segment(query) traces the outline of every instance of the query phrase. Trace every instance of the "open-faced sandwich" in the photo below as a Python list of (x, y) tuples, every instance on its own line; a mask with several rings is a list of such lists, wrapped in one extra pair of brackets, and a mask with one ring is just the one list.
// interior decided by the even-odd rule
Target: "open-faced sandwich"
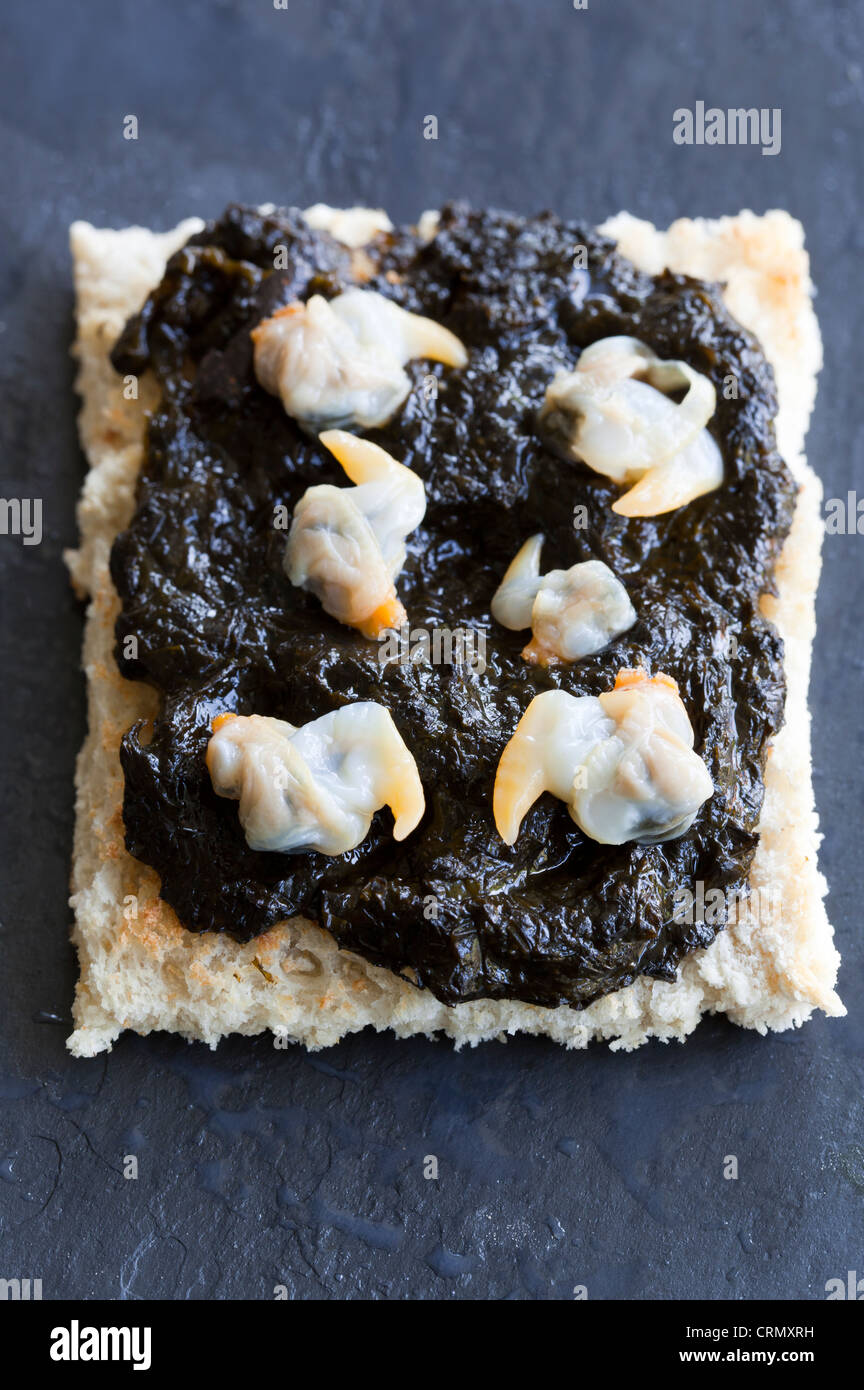
[(91, 466), (80, 505), (81, 547), (68, 558), (76, 588), (90, 600), (85, 643), (91, 729), (79, 761), (73, 901), (80, 968), (71, 1050), (86, 1057), (110, 1046), (122, 1030), (167, 1029), (214, 1044), (223, 1034), (264, 1032), (320, 1048), (365, 1025), (476, 1042), (523, 1030), (579, 1047), (598, 1037), (623, 1047), (686, 1035), (707, 1010), (765, 1032), (843, 1010), (833, 988), (838, 962), (824, 908), (810, 770), (807, 689), (821, 533), (818, 483), (801, 453), (821, 356), (800, 226), (782, 212), (676, 224), (664, 233), (623, 214), (598, 232), (548, 215), (527, 219), (453, 205), (399, 230), (379, 211), (231, 207), (214, 223), (187, 222), (169, 234), (74, 225), (81, 438)]

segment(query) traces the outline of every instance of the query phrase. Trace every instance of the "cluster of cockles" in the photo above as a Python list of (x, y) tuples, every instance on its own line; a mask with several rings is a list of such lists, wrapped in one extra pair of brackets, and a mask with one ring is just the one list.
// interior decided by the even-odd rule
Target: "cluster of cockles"
[[(328, 614), (373, 640), (407, 620), (394, 584), (406, 558), (405, 541), (425, 517), (423, 480), (381, 448), (349, 431), (383, 425), (404, 402), (411, 388), (404, 364), (417, 357), (460, 369), (469, 357), (456, 335), (430, 319), (409, 313), (375, 291), (353, 288), (328, 301), (317, 295), (279, 310), (252, 330), (256, 378), (306, 431), (315, 433), (343, 468), (351, 486), (310, 486), (295, 507), (283, 564), (290, 583), (314, 594)], [(583, 833), (601, 844), (654, 843), (684, 835), (713, 787), (674, 679), (623, 668), (612, 690), (594, 698), (552, 689), (532, 699), (500, 757), (493, 794), (494, 823), (506, 844), (514, 843), (526, 813), (545, 790), (562, 800)], [(252, 850), (340, 855), (362, 843), (376, 811), (387, 805), (394, 812), (394, 837), (400, 841), (418, 825), (426, 805), (416, 762), (384, 705), (361, 700), (297, 727), (276, 718), (222, 714), (214, 720), (206, 762), (216, 794), (238, 801), (241, 825)], [(574, 370), (558, 372), (546, 392), (537, 427), (551, 447), (628, 488), (612, 508), (625, 517), (652, 516), (684, 505), (723, 482), (721, 453), (706, 427), (716, 405), (712, 382), (683, 362), (661, 360), (639, 339), (617, 336), (585, 348)], [(491, 600), (492, 617), (508, 630), (532, 630), (522, 658), (551, 668), (590, 656), (632, 627), (638, 616), (623, 584), (602, 561), (590, 560), (540, 574), (541, 533), (525, 539)]]

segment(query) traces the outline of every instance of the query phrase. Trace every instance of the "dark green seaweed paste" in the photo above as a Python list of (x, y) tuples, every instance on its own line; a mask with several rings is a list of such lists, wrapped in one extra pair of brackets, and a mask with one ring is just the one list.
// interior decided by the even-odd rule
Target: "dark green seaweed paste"
[[(150, 682), (163, 696), (153, 731), (134, 727), (123, 740), (126, 846), (160, 874), (163, 895), (188, 929), (225, 931), (244, 941), (296, 912), (317, 919), (344, 948), (413, 979), (447, 1003), (489, 997), (579, 1007), (644, 975), (671, 979), (686, 953), (711, 941), (723, 922), (672, 920), (677, 888), (742, 890), (755, 849), (767, 742), (783, 720), (782, 641), (757, 612), (793, 512), (794, 484), (775, 447), (773, 375), (757, 342), (728, 316), (717, 288), (680, 275), (642, 275), (593, 230), (546, 215), (526, 219), (454, 205), (444, 210), (438, 235), (426, 246), (409, 230), (378, 239), (369, 287), (452, 328), (471, 352), (464, 371), (412, 362), (413, 393), (389, 425), (371, 436), (423, 477), (429, 501), (425, 522), (411, 537), (398, 591), (414, 627), (486, 629), (486, 672), (463, 665), (381, 664), (377, 645), (326, 615), (315, 598), (291, 586), (281, 569), (286, 533), (273, 523), (312, 483), (346, 483), (336, 461), (256, 383), (248, 331), (274, 308), (316, 292), (331, 297), (352, 283), (352, 254), (291, 211), (265, 215), (234, 205), (171, 259), (164, 280), (122, 334), (112, 360), (121, 374), (154, 370), (163, 400), (150, 424), (134, 519), (113, 546), (112, 574), (122, 599), (116, 656), (123, 674)], [(610, 689), (619, 667), (638, 665), (675, 677), (716, 790), (683, 839), (653, 846), (602, 846), (582, 836), (562, 803), (545, 794), (528, 816), (514, 848), (506, 848), (492, 824), (492, 788), (499, 755), (532, 696), (555, 685), (586, 695)], [(345, 703), (366, 698), (385, 703), (417, 762), (428, 804), (420, 826), (403, 844), (393, 841), (391, 812), (379, 812), (364, 843), (341, 857), (250, 852), (232, 802), (214, 796), (204, 760), (212, 716), (223, 710), (279, 716), (299, 725)], [(718, 407), (710, 425), (726, 460), (723, 487), (664, 517), (630, 521), (611, 512), (620, 488), (547, 450), (537, 433), (536, 413), (556, 368), (574, 366), (582, 347), (611, 333), (639, 336), (663, 358), (683, 358), (715, 383)], [(599, 557), (625, 582), (640, 620), (598, 655), (552, 672), (519, 658), (527, 634), (506, 631), (490, 619), (489, 602), (515, 550), (535, 531), (545, 532), (544, 570)], [(138, 638), (135, 660), (123, 657), (128, 635)], [(578, 247), (587, 247), (587, 269), (573, 267)]]

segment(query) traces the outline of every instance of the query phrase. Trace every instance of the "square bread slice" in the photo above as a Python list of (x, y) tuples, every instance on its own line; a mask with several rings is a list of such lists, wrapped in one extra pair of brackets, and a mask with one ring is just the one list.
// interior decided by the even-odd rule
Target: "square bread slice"
[(137, 718), (155, 713), (155, 692), (120, 676), (111, 653), (118, 600), (108, 572), (111, 542), (131, 517), (147, 412), (155, 404), (155, 386), (143, 380), (138, 398), (110, 366), (109, 353), (123, 325), (161, 278), (167, 257), (203, 224), (193, 219), (162, 235), (145, 229), (103, 230), (79, 221), (70, 229), (77, 298), (77, 388), (81, 395), (80, 438), (90, 466), (79, 505), (80, 547), (67, 556), (74, 586), (89, 602), (82, 660), (88, 679), (89, 733), (78, 760), (72, 907), (80, 970), (69, 1049), (84, 1058), (109, 1048), (122, 1031), (168, 1030), (215, 1045), (224, 1034), (266, 1031), (316, 1050), (368, 1025), (405, 1035), (445, 1033), (458, 1044), (500, 1039), (518, 1031), (546, 1035), (572, 1049), (602, 1038), (616, 1048), (633, 1049), (651, 1037), (684, 1039), (706, 1013), (725, 1013), (734, 1023), (763, 1032), (798, 1026), (817, 1008), (834, 1017), (845, 1013), (834, 987), (839, 961), (823, 901), (827, 886), (817, 866), (818, 824), (812, 792), (807, 695), (822, 533), (820, 482), (805, 461), (803, 448), (822, 352), (801, 225), (781, 210), (758, 216), (746, 211), (717, 221), (681, 219), (664, 232), (623, 213), (602, 228), (637, 265), (656, 274), (665, 267), (724, 284), (728, 308), (760, 340), (778, 379), (778, 446), (800, 486), (794, 523), (778, 564), (778, 593), (763, 602), (786, 642), (787, 719), (769, 754), (759, 842), (750, 887), (772, 893), (781, 910), (741, 920), (684, 961), (674, 983), (643, 978), (580, 1011), (485, 1000), (448, 1007), (391, 973), (338, 949), (332, 936), (304, 918), (291, 918), (245, 946), (224, 935), (188, 933), (159, 895), (157, 875), (126, 853), (122, 817), (123, 780), (118, 753), (121, 736)]

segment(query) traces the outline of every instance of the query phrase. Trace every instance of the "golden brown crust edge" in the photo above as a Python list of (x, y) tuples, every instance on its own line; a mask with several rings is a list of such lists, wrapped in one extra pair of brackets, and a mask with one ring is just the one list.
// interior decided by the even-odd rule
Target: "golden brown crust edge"
[(626, 255), (649, 270), (669, 268), (725, 282), (728, 307), (759, 336), (778, 377), (780, 446), (801, 487), (795, 520), (778, 568), (778, 595), (764, 604), (786, 640), (787, 722), (770, 751), (759, 847), (750, 880), (754, 888), (772, 888), (782, 911), (759, 923), (738, 923), (683, 963), (676, 983), (641, 980), (579, 1012), (507, 1002), (479, 1002), (448, 1008), (406, 982), (337, 948), (329, 934), (300, 918), (281, 924), (245, 947), (224, 936), (186, 933), (159, 894), (156, 874), (127, 855), (123, 840), (119, 738), (136, 718), (154, 713), (154, 693), (119, 676), (112, 653), (117, 600), (107, 568), (111, 542), (131, 515), (135, 479), (141, 462), (144, 412), (153, 403), (152, 386), (142, 381), (140, 399), (128, 400), (107, 356), (123, 324), (159, 279), (167, 256), (200, 225), (195, 219), (164, 235), (136, 227), (112, 232), (76, 222), (71, 231), (77, 298), (81, 442), (90, 464), (79, 507), (80, 547), (67, 556), (76, 590), (90, 598), (82, 658), (88, 681), (89, 733), (78, 760), (72, 907), (81, 973), (69, 1046), (74, 1055), (90, 1056), (110, 1047), (121, 1031), (163, 1029), (215, 1044), (223, 1034), (272, 1031), (317, 1049), (368, 1025), (402, 1035), (445, 1033), (461, 1046), (522, 1031), (547, 1035), (569, 1047), (584, 1047), (593, 1037), (630, 1050), (650, 1038), (685, 1038), (705, 1012), (725, 1012), (734, 1022), (763, 1031), (798, 1026), (816, 1007), (833, 1016), (844, 1012), (833, 987), (839, 962), (823, 903), (826, 887), (816, 861), (819, 836), (811, 786), (807, 690), (821, 547), (820, 484), (804, 460), (802, 448), (822, 355), (800, 225), (781, 211), (759, 217), (746, 213), (716, 221), (680, 220), (664, 233), (623, 213), (606, 226)]

